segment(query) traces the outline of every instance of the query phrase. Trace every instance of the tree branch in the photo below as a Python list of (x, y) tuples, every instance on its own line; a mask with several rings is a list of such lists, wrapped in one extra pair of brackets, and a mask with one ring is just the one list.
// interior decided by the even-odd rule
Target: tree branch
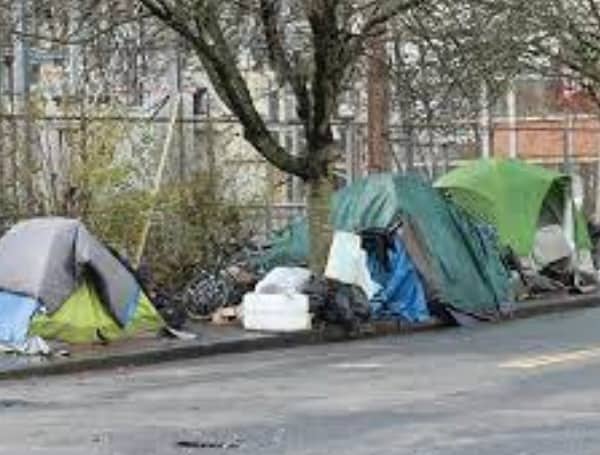
[(236, 64), (230, 48), (225, 40), (217, 18), (213, 11), (198, 4), (192, 13), (195, 30), (191, 30), (189, 26), (190, 17), (181, 17), (161, 0), (139, 0), (154, 14), (186, 39), (195, 50), (215, 90), (221, 99), (240, 121), (244, 132), (244, 138), (262, 155), (272, 164), (284, 171), (305, 179), (312, 177), (306, 160), (295, 156), (283, 149), (273, 137), (257, 110), (245, 80)]
[(304, 71), (299, 66), (299, 61), (293, 66), (286, 53), (283, 46), (284, 38), (281, 33), (277, 24), (278, 10), (281, 6), (281, 0), (260, 0), (260, 8), (265, 40), (271, 64), (282, 80), (288, 83), (294, 92), (297, 102), (297, 111), (298, 117), (304, 122), (306, 129), (309, 126), (312, 106), (307, 86), (307, 79)]

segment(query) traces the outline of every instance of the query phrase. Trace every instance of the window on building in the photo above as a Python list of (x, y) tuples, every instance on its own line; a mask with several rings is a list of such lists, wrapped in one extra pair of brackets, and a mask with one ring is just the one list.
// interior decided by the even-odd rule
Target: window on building
[(4, 61), (0, 61), (0, 93), (3, 94), (8, 94), (8, 93), (10, 89), (8, 81), (8, 72), (7, 67)]
[(208, 110), (208, 101), (207, 103), (208, 95), (206, 87), (199, 87), (194, 91), (193, 96), (193, 107), (192, 111), (194, 116), (206, 115)]
[(296, 99), (294, 94), (291, 88), (286, 88), (285, 93), (284, 107), (285, 121), (289, 122), (293, 121), (297, 119), (296, 110)]
[[(286, 197), (287, 201), (292, 202), (294, 201), (294, 178), (291, 174), (287, 174), (286, 183)], [(293, 153), (293, 137), (292, 132), (286, 132), (284, 136), (284, 147), (288, 153)]]
[(273, 84), (274, 85), (270, 85), (268, 93), (268, 119), (273, 122), (278, 122), (280, 118), (280, 104), (279, 87)]
[(543, 78), (534, 78), (522, 79), (515, 81), (516, 112), (518, 117), (545, 117), (560, 114), (563, 112), (557, 96), (557, 82), (555, 79)]
[(498, 117), (503, 118), (508, 117), (508, 104), (506, 95), (502, 96), (502, 95), (497, 97), (491, 109), (491, 113), (494, 117)]
[(29, 70), (29, 78), (30, 84), (35, 85), (39, 83), (40, 81), (41, 69), (41, 65), (38, 63), (34, 63), (30, 65)]

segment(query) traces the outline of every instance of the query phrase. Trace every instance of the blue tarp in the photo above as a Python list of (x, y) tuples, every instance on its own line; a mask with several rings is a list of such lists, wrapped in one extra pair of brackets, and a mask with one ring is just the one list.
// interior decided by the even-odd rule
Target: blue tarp
[(405, 320), (412, 323), (423, 322), (429, 319), (430, 315), (427, 307), (424, 289), (421, 280), (403, 243), (399, 238), (395, 238), (387, 252), (388, 264), (382, 264), (380, 260), (375, 253), (369, 253), (368, 264), (370, 274), (373, 280), (383, 287), (371, 300), (371, 309), (374, 319), (382, 319), (391, 318)]
[(0, 342), (16, 346), (22, 345), (26, 340), (32, 315), (38, 309), (38, 302), (32, 298), (7, 292), (0, 292)]

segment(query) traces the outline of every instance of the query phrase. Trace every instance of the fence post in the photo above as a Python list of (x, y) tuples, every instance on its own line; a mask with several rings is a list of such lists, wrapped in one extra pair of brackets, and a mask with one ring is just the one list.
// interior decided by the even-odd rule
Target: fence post
[(596, 145), (597, 149), (596, 156), (596, 167), (595, 190), (594, 194), (595, 198), (594, 212), (594, 220), (596, 223), (600, 223), (600, 132), (596, 132)]
[(507, 103), (509, 122), (509, 158), (517, 158), (518, 154), (518, 140), (517, 119), (517, 115), (516, 96), (514, 82), (513, 80), (509, 85), (509, 89), (507, 93)]
[(16, 113), (15, 83), (14, 64), (14, 55), (10, 54), (5, 56), (5, 61), (7, 68), (8, 82), (10, 97), (10, 111), (11, 119), (9, 127), (11, 131), (10, 164), (11, 182), (11, 190), (15, 211), (14, 215), (18, 218), (21, 213), (21, 206), (19, 198), (18, 183), (19, 167), (17, 155), (18, 148), (17, 144), (18, 140), (17, 131), (18, 133), (18, 127)]
[(481, 136), (481, 154), (482, 158), (489, 158), (491, 154), (489, 125), (490, 121), (490, 113), (488, 101), (488, 92), (486, 84), (484, 80), (481, 84), (481, 100), (480, 98), (481, 106), (480, 118)]
[[(4, 55), (0, 55), (0, 198), (4, 203), (5, 174), (4, 170), (5, 168), (5, 158), (4, 154), (6, 149), (4, 145), (5, 141), (4, 132), (5, 112), (4, 107), (5, 97), (4, 88)], [(4, 43), (0, 40), (0, 48), (1, 50)]]
[(351, 121), (347, 121), (345, 129), (345, 150), (346, 168), (346, 172), (347, 178), (345, 183), (350, 184), (354, 181), (354, 155), (353, 136), (352, 125)]
[(567, 115), (567, 129), (566, 133), (565, 156), (564, 155), (565, 164), (564, 162), (566, 172), (571, 174), (572, 170), (572, 160), (574, 153), (574, 114), (570, 109)]

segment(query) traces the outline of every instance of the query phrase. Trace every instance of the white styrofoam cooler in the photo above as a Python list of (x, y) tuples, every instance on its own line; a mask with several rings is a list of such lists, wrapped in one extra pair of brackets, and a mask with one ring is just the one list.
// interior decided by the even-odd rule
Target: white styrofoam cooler
[(309, 300), (307, 295), (297, 293), (275, 294), (267, 294), (249, 293), (244, 296), (242, 304), (242, 316), (244, 328), (248, 330), (287, 332), (309, 330), (311, 329), (311, 316), (309, 310)]

